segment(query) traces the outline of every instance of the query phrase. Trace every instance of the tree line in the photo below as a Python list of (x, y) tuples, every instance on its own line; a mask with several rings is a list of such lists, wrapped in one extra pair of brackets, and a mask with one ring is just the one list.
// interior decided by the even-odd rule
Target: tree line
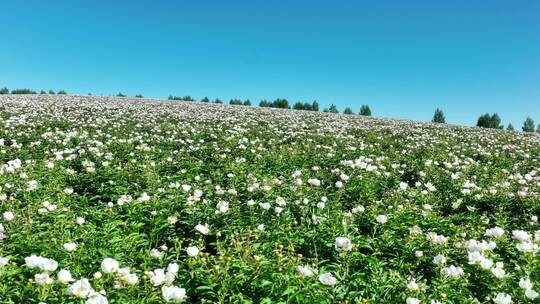
[[(272, 101), (264, 99), (259, 102), (259, 107), (289, 109), (319, 112), (319, 105), (317, 101), (310, 102), (304, 102), (298, 101), (291, 106), (286, 98), (278, 98)], [(501, 119), (497, 113), (490, 114), (486, 113), (478, 118), (476, 126), (481, 128), (504, 129)], [(527, 117), (523, 123), (522, 131), (527, 132), (536, 132), (540, 133), (540, 123), (535, 127), (535, 122), (531, 117)], [(30, 89), (14, 89), (10, 91), (7, 87), (0, 88), (0, 95), (11, 94), (38, 94), (37, 92)], [(446, 119), (444, 113), (441, 109), (437, 108), (431, 121), (434, 123), (446, 123)], [(176, 101), (183, 101), (196, 102), (197, 100), (189, 95), (181, 96), (169, 95), (167, 100)], [(237, 98), (233, 98), (229, 100), (229, 105), (248, 106), (252, 106), (251, 100), (247, 99), (243, 101)], [(365, 104), (359, 108), (358, 115), (365, 116), (373, 116), (369, 105)], [(323, 108), (322, 112), (329, 113), (340, 113), (336, 105), (332, 104), (327, 108)], [(204, 97), (199, 102), (208, 103), (223, 104), (222, 100), (217, 98), (212, 101), (208, 97)], [(55, 93), (52, 89), (47, 92), (41, 90), (39, 94), (49, 94), (67, 95), (67, 91), (61, 90)], [(350, 107), (346, 107), (342, 113), (346, 115), (355, 115), (354, 111)], [(510, 131), (514, 131), (515, 127), (510, 123), (505, 128)], [(128, 96), (120, 92), (115, 96), (120, 97), (126, 97)], [(142, 99), (144, 95), (138, 94), (134, 96)], [(88, 95), (92, 95), (90, 92)]]

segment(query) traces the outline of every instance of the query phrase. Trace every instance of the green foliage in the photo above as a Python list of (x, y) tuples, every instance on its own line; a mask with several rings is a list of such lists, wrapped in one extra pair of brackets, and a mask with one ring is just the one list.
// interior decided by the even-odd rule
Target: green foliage
[(32, 90), (28, 89), (15, 89), (11, 91), (11, 94), (15, 94), (13, 95), (20, 94), (36, 94), (36, 92)]
[(317, 101), (313, 101), (311, 105), (311, 110), (313, 111), (317, 111), (315, 112), (319, 111), (319, 105)]
[(337, 108), (334, 104), (331, 104), (329, 108), (328, 107), (328, 112), (333, 113), (339, 113), (339, 112)]
[(367, 105), (362, 105), (360, 109), (360, 110), (359, 114), (363, 116), (371, 116), (372, 114), (370, 107)]
[(343, 114), (350, 115), (354, 114), (351, 108), (350, 107), (346, 107), (344, 111), (343, 110)]
[[(511, 296), (513, 303), (537, 303), (527, 298), (537, 290), (540, 279), (540, 246), (538, 165), (540, 161), (539, 135), (384, 119), (363, 119), (306, 112), (295, 116), (288, 111), (266, 111), (259, 109), (174, 102), (157, 102), (106, 97), (0, 96), (1, 144), (0, 187), (0, 303), (103, 303), (96, 294), (77, 296), (81, 286), (73, 281), (60, 282), (60, 270), (69, 271), (75, 281), (86, 278), (94, 291), (102, 291), (109, 304), (139, 304), (166, 303), (163, 292), (172, 286), (186, 288), (185, 303), (491, 303), (503, 292)], [(106, 258), (115, 259), (119, 267), (107, 267)]]
[(271, 107), (271, 103), (268, 101), (264, 99), (260, 101), (259, 106), (260, 107)]
[(67, 95), (67, 92), (63, 90), (61, 90), (57, 92), (57, 95)]
[(214, 100), (215, 105), (216, 104), (223, 104), (223, 101), (221, 99), (217, 98)]
[(251, 106), (252, 104), (250, 100), (248, 99), (246, 99), (243, 103), (244, 106)]
[(271, 107), (276, 108), (281, 108), (286, 109), (290, 108), (289, 104), (287, 99), (282, 98), (278, 98), (272, 102)]
[(534, 121), (531, 117), (527, 117), (523, 124), (522, 129), (523, 132), (534, 132), (535, 130), (535, 125)]
[(507, 130), (512, 131), (516, 130), (515, 129), (512, 123), (509, 123), (507, 127)]
[(239, 99), (230, 99), (229, 104), (232, 105), (242, 105), (242, 101)]
[(503, 127), (501, 124), (501, 120), (497, 113), (490, 115), (487, 113), (485, 114), (480, 116), (477, 122), (477, 126), (479, 127), (488, 128), (499, 129), (503, 129)]
[(206, 103), (210, 103), (210, 99), (207, 97), (205, 97), (201, 99), (201, 102)]
[(115, 96), (118, 97), (126, 97), (126, 95), (125, 95), (120, 92)]
[(42, 90), (41, 90), (39, 94), (46, 94), (46, 91)]
[(137, 98), (144, 98), (144, 96), (142, 94), (138, 94), (134, 96)]
[(4, 88), (0, 89), (0, 95), (4, 95), (9, 94), (9, 89), (6, 87), (2, 87)]
[(446, 123), (445, 118), (443, 111), (438, 108), (435, 111), (432, 121), (434, 123)]
[(50, 90), (49, 89), (48, 94), (53, 95), (56, 93), (52, 90)]

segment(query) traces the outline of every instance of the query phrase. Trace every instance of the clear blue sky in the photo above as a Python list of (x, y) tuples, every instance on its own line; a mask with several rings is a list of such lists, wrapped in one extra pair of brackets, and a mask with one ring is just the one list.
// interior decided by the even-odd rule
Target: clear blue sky
[(5, 0), (0, 5), (0, 87), (66, 90), (70, 93), (111, 95), (120, 91), (129, 95), (140, 93), (149, 97), (166, 98), (169, 94), (228, 99), (235, 97), (256, 101), (283, 97), (292, 102), (318, 100), (323, 107), (335, 102), (340, 110), (350, 105), (356, 113), (363, 103), (369, 104), (375, 116), (430, 120), (435, 108), (442, 107), (449, 123), (474, 125), (478, 116), (485, 112), (498, 112), (505, 125), (510, 121), (519, 129), (528, 114), (540, 124), (540, 1), (500, 1), (496, 0), (418, 1), (272, 1), (268, 0), (234, 1), (45, 1)]

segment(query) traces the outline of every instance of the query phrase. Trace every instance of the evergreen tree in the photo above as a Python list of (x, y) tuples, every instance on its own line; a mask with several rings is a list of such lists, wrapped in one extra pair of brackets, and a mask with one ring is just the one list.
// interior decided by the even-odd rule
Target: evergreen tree
[(534, 121), (531, 117), (527, 117), (523, 124), (522, 129), (525, 132), (534, 132), (535, 130), (535, 125)]
[(511, 123), (509, 123), (507, 127), (507, 130), (512, 131), (514, 131), (515, 130), (513, 124)]
[(2, 87), (4, 88), (0, 89), (0, 95), (4, 95), (9, 94), (9, 89), (6, 87)]
[(313, 111), (317, 111), (318, 113), (319, 109), (319, 105), (317, 101), (313, 101), (313, 103), (311, 105), (311, 110)]
[(41, 90), (39, 94), (45, 94), (47, 93), (43, 90)]
[(443, 111), (438, 108), (435, 111), (434, 115), (432, 119), (432, 122), (435, 123), (445, 123), (445, 117)]
[(125, 95), (120, 92), (115, 96), (120, 97), (126, 97), (126, 95)]
[(208, 97), (205, 97), (201, 99), (201, 102), (205, 103), (209, 103), (210, 101)]
[(243, 103), (244, 106), (251, 106), (252, 105), (250, 100), (248, 99), (246, 99)]
[(310, 103), (306, 102), (304, 102), (303, 105), (303, 110), (312, 111), (312, 105)]
[(362, 105), (360, 109), (360, 113), (359, 114), (363, 116), (371, 116), (372, 114), (369, 106), (367, 105)]
[(36, 92), (32, 90), (28, 89), (15, 89), (11, 91), (11, 94), (36, 94)]
[(343, 110), (343, 114), (350, 115), (354, 114), (351, 108), (350, 107), (346, 107), (344, 111)]
[(214, 101), (215, 104), (223, 104), (222, 100), (221, 100), (218, 98), (217, 97)]
[(67, 95), (67, 92), (63, 90), (61, 90), (56, 93), (59, 95)]
[(497, 113), (494, 113), (490, 118), (490, 128), (501, 129), (505, 128), (501, 124), (501, 120)]
[(536, 131), (538, 133), (540, 133), (540, 124), (538, 124)]
[(271, 107), (277, 108), (281, 108), (286, 109), (290, 108), (289, 104), (287, 99), (279, 98), (278, 98), (272, 102)]
[(322, 112), (324, 113), (328, 113), (329, 111), (329, 109), (328, 108), (324, 108)]
[(477, 125), (478, 127), (491, 128), (501, 129), (505, 128), (501, 124), (501, 120), (497, 113), (490, 115), (487, 113), (482, 115), (478, 118)]
[(331, 104), (328, 110), (331, 113), (339, 113), (338, 109), (337, 108), (334, 104)]
[(264, 99), (260, 101), (259, 106), (260, 107), (269, 107), (271, 106), (269, 102), (266, 100)]
[(143, 98), (143, 95), (142, 94), (138, 94), (134, 96), (137, 98)]
[(293, 109), (298, 110), (303, 110), (304, 108), (304, 106), (302, 102), (299, 101), (297, 102), (293, 105)]
[(231, 99), (229, 102), (230, 105), (242, 105), (242, 101), (238, 99)]
[(52, 90), (49, 90), (48, 94), (54, 95), (56, 93)]

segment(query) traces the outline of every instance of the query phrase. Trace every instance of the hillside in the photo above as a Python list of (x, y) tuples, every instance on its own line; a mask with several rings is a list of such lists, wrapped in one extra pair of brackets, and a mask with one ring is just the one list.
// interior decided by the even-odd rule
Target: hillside
[(46, 95), (0, 95), (0, 254), (0, 303), (176, 303), (449, 303), (503, 303), (510, 296), (516, 304), (534, 300), (540, 290), (539, 226), (540, 202), (540, 136), (536, 134), (304, 111), (131, 98)]

